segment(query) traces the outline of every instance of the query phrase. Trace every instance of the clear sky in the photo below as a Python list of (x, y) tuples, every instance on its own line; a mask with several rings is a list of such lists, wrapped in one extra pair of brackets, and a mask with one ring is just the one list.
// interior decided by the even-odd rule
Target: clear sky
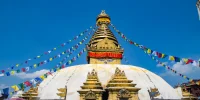
[[(95, 25), (95, 21), (98, 14), (104, 9), (111, 17), (112, 23), (129, 38), (134, 41), (153, 49), (168, 54), (188, 58), (192, 58), (196, 60), (200, 58), (200, 49), (199, 45), (200, 41), (200, 20), (199, 22), (196, 6), (196, 0), (124, 0), (126, 1), (118, 0), (69, 0), (4, 0), (0, 0), (0, 70), (5, 69), (14, 64), (23, 62), (29, 58), (34, 57), (47, 51), (74, 37), (76, 35), (83, 31), (90, 26)], [(167, 82), (173, 86), (179, 82), (183, 82), (187, 80), (168, 72), (165, 68), (159, 66), (139, 49), (124, 42), (115, 31), (115, 35), (125, 50), (125, 54), (131, 65), (140, 66), (145, 68), (163, 77)], [(62, 59), (58, 59), (50, 63), (28, 72), (30, 74), (23, 74), (20, 76), (4, 77), (0, 77), (0, 88), (22, 82), (25, 80), (31, 80), (23, 76), (28, 75), (31, 77), (51, 68), (55, 66), (57, 62)], [(183, 66), (179, 64), (171, 64), (173, 68), (189, 77), (196, 79), (196, 78), (200, 78), (197, 74), (200, 68), (195, 67), (191, 65)], [(42, 61), (70, 47), (82, 39), (80, 39), (54, 52), (49, 55), (30, 62), (30, 65), (36, 62)], [(85, 54), (72, 65), (81, 64), (86, 64), (86, 54)], [(83, 48), (83, 44), (82, 46), (74, 53), (78, 53)], [(18, 68), (29, 66), (25, 65)], [(126, 64), (124, 60), (122, 64)], [(34, 71), (38, 71), (38, 73), (34, 73)], [(166, 62), (168, 60), (162, 60)]]

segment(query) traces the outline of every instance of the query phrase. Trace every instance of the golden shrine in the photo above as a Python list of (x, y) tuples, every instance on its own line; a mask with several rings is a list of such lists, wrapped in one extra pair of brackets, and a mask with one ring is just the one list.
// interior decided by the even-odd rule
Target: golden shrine
[(140, 89), (141, 88), (136, 88), (136, 86), (135, 88), (136, 84), (134, 84), (133, 85), (132, 80), (128, 80), (126, 76), (124, 71), (122, 71), (118, 68), (116, 68), (115, 73), (111, 80), (108, 83), (106, 87), (108, 88), (106, 88), (109, 92), (109, 96), (108, 100), (138, 100), (138, 92)]
[(80, 100), (102, 100), (102, 96), (104, 89), (103, 91), (103, 87), (102, 87), (100, 82), (99, 81), (97, 74), (97, 72), (93, 69), (91, 73), (89, 72), (87, 76), (87, 79), (83, 86), (80, 87), (83, 89), (79, 90), (78, 91), (80, 95)]
[(38, 88), (39, 84), (38, 83), (36, 87), (31, 86), (29, 90), (27, 92), (23, 93), (21, 97), (19, 98), (22, 98), (26, 100), (39, 100), (38, 93)]

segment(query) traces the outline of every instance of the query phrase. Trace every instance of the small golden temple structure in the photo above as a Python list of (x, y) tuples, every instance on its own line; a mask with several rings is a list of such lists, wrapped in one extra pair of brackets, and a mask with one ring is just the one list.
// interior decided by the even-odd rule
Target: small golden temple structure
[(137, 84), (133, 84), (132, 81), (133, 80), (128, 80), (126, 76), (124, 71), (122, 71), (118, 68), (116, 68), (115, 73), (111, 79), (107, 84), (107, 86), (103, 88), (101, 85), (100, 81), (99, 83), (97, 72), (93, 69), (91, 73), (89, 72), (85, 83), (82, 83), (85, 85), (81, 86), (82, 89), (77, 91), (80, 95), (80, 100), (138, 100), (138, 91), (141, 89), (134, 86)]
[(97, 72), (93, 69), (91, 73), (89, 72), (87, 76), (87, 79), (83, 86), (80, 87), (83, 89), (79, 90), (78, 91), (80, 95), (80, 100), (102, 100), (102, 95), (104, 91), (102, 85), (101, 87), (101, 83), (99, 81), (97, 74)]
[(109, 81), (107, 85), (107, 89), (109, 92), (109, 96), (108, 100), (138, 100), (138, 92), (140, 89), (141, 88), (136, 88), (136, 86), (135, 88), (136, 84), (134, 84), (133, 85), (132, 80), (128, 80), (126, 76), (124, 71), (122, 71), (118, 68), (116, 68), (115, 73), (111, 80)]
[(31, 86), (29, 90), (27, 92), (23, 93), (21, 97), (19, 98), (22, 98), (26, 100), (39, 100), (38, 93), (38, 88), (39, 84), (38, 83), (36, 87)]

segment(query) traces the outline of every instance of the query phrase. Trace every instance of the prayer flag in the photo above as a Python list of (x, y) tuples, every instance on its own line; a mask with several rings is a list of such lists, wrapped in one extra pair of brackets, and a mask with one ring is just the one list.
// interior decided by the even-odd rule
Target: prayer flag
[(197, 62), (195, 61), (193, 61), (192, 65), (195, 66), (197, 66)]
[(40, 77), (43, 81), (45, 79), (44, 75), (41, 75)]
[(27, 81), (23, 83), (27, 86), (27, 87), (32, 85), (31, 84), (29, 81)]
[(15, 71), (12, 71), (10, 72), (12, 76), (13, 75), (15, 74)]
[(22, 90), (25, 88), (23, 83), (21, 83), (17, 85), (21, 88), (19, 89)]
[(9, 94), (9, 88), (5, 88), (4, 90), (3, 88), (3, 94), (2, 94), (4, 98), (8, 98)]
[(4, 74), (0, 74), (0, 77), (4, 76)]
[(47, 78), (47, 74), (44, 74), (44, 78)]
[(19, 89), (17, 85), (14, 85), (10, 87), (14, 89), (14, 91), (18, 91)]
[(184, 58), (182, 59), (184, 63), (187, 63), (188, 61), (188, 59)]
[(37, 83), (40, 82), (42, 82), (42, 79), (38, 77), (36, 77), (35, 80)]
[(22, 72), (25, 72), (26, 71), (25, 68), (22, 68)]
[(34, 68), (38, 67), (37, 66), (37, 64), (34, 64)]
[(5, 73), (7, 74), (5, 75), (10, 76), (10, 73), (8, 72)]
[(3, 70), (0, 72), (4, 73), (6, 71)]
[(161, 59), (162, 58), (164, 58), (168, 55), (166, 55), (162, 53)]
[(20, 64), (16, 64), (16, 67), (20, 66), (18, 65)]
[(151, 54), (152, 50), (148, 49), (147, 52), (149, 54)]
[(174, 60), (176, 59), (172, 56), (169, 56), (169, 60), (175, 61)]
[(185, 63), (188, 64), (193, 62), (193, 60), (191, 59), (187, 59), (189, 60)]
[(200, 19), (200, 3), (198, 4), (197, 5), (198, 14), (199, 16), (199, 21)]
[(50, 49), (48, 52), (49, 53), (51, 53)]
[(26, 67), (25, 70), (28, 71), (29, 71), (29, 67)]
[(52, 61), (52, 58), (48, 59), (51, 61)]
[(176, 57), (174, 57), (175, 61), (176, 62), (180, 62), (180, 58)]
[(17, 73), (20, 73), (20, 70), (18, 68)]
[(158, 58), (161, 58), (162, 56), (162, 54), (158, 52), (156, 52), (156, 56), (157, 54)]

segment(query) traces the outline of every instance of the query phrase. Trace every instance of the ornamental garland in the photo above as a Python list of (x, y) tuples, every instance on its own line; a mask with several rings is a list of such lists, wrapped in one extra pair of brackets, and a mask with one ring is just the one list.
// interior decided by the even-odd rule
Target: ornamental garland
[(66, 46), (66, 44), (72, 43), (71, 42), (76, 40), (80, 37), (84, 35), (84, 34), (88, 32), (88, 30), (93, 28), (94, 29), (97, 27), (92, 28), (94, 27), (90, 26), (90, 28), (85, 30), (85, 31), (80, 33), (80, 34), (76, 36), (72, 39), (67, 41), (68, 42), (63, 43), (60, 45), (52, 49), (47, 51), (42, 54), (32, 58), (30, 58), (25, 61), (21, 63), (16, 64), (10, 67), (11, 68), (7, 68), (8, 70), (15, 69), (13, 68), (18, 67), (25, 64), (28, 64), (29, 61), (37, 59), (45, 55), (49, 54), (54, 51), (55, 51), (59, 48)]
[[(175, 70), (167, 66), (165, 63), (161, 62), (154, 57), (152, 55), (148, 54), (151, 58), (151, 59), (156, 61), (157, 63), (171, 71), (176, 74), (184, 78), (185, 79), (186, 79), (191, 82), (192, 81), (194, 80), (184, 75), (179, 73)], [(146, 53), (145, 50), (144, 52)]]
[(87, 40), (89, 35), (92, 33), (89, 33), (82, 41), (75, 45), (70, 48), (71, 49), (66, 50), (59, 54), (54, 56), (55, 57), (52, 57), (46, 60), (36, 64), (34, 64), (31, 66), (26, 67), (21, 69), (20, 71), (20, 69), (16, 70), (13, 70), (9, 72), (5, 72), (4, 70), (1, 71), (2, 73), (0, 76), (5, 76), (6, 73), (6, 76), (10, 76), (16, 74), (14, 73), (27, 72), (34, 67), (35, 68), (36, 68), (44, 64), (48, 63), (57, 58), (59, 58), (63, 55), (67, 53), (70, 53), (71, 55), (70, 51), (75, 50), (83, 43), (86, 41), (84, 40)]
[(90, 57), (97, 58), (106, 58), (104, 57), (113, 58), (117, 58), (121, 59), (122, 58), (122, 54), (120, 53), (106, 52), (89, 52), (88, 56)]
[[(77, 56), (74, 57), (65, 64), (61, 65), (63, 66), (57, 67), (56, 67), (52, 69), (48, 72), (43, 75), (40, 76), (35, 78), (28, 81), (22, 82), (24, 83), (16, 84), (15, 85), (2, 89), (3, 91), (2, 96), (6, 98), (10, 95), (12, 95), (18, 91), (26, 88), (36, 84), (39, 83), (40, 83), (46, 79), (49, 75), (51, 75), (56, 72), (59, 71), (64, 68), (68, 66), (65, 65), (69, 65), (71, 64), (78, 59), (75, 58), (80, 58), (80, 57), (86, 50), (86, 48), (84, 48), (84, 49), (80, 51), (77, 55)], [(11, 88), (14, 90), (11, 92), (9, 92), (10, 87)]]
[(182, 58), (175, 56), (170, 55), (159, 52), (156, 51), (146, 47), (135, 42), (128, 39), (127, 38), (125, 35), (115, 28), (113, 24), (110, 25), (113, 27), (113, 28), (123, 39), (131, 44), (133, 44), (137, 47), (142, 48), (140, 49), (145, 49), (146, 50), (148, 54), (152, 54), (153, 56), (157, 56), (159, 58), (163, 58), (161, 59), (169, 57), (168, 58), (168, 60), (178, 62), (183, 62), (185, 64), (192, 64), (193, 66), (200, 67), (200, 58), (199, 61), (194, 61), (196, 60), (186, 58)]
[[(123, 39), (131, 44), (135, 45), (135, 46), (140, 48), (140, 49), (144, 50), (145, 54), (146, 53), (154, 60), (159, 64), (160, 64), (164, 67), (165, 67), (170, 70), (176, 74), (177, 74), (186, 79), (190, 81), (191, 82), (194, 80), (182, 74), (178, 73), (176, 73), (178, 72), (174, 70), (158, 60), (154, 57), (152, 56), (156, 56), (153, 54), (156, 53), (157, 54), (159, 55), (158, 58), (164, 58), (168, 56), (162, 53), (159, 53), (155, 51), (154, 52), (155, 53), (153, 53), (152, 50), (148, 49), (142, 45), (140, 45), (126, 38), (125, 35), (120, 32), (119, 32), (120, 31), (116, 29), (112, 23), (111, 25), (114, 29)], [(187, 64), (191, 63), (195, 63), (193, 59), (192, 62), (188, 59), (187, 62), (184, 62)], [(172, 58), (175, 56), (169, 56), (170, 60), (176, 60)], [(200, 85), (199, 82), (200, 84), (200, 81), (196, 82), (197, 86), (198, 85)]]

